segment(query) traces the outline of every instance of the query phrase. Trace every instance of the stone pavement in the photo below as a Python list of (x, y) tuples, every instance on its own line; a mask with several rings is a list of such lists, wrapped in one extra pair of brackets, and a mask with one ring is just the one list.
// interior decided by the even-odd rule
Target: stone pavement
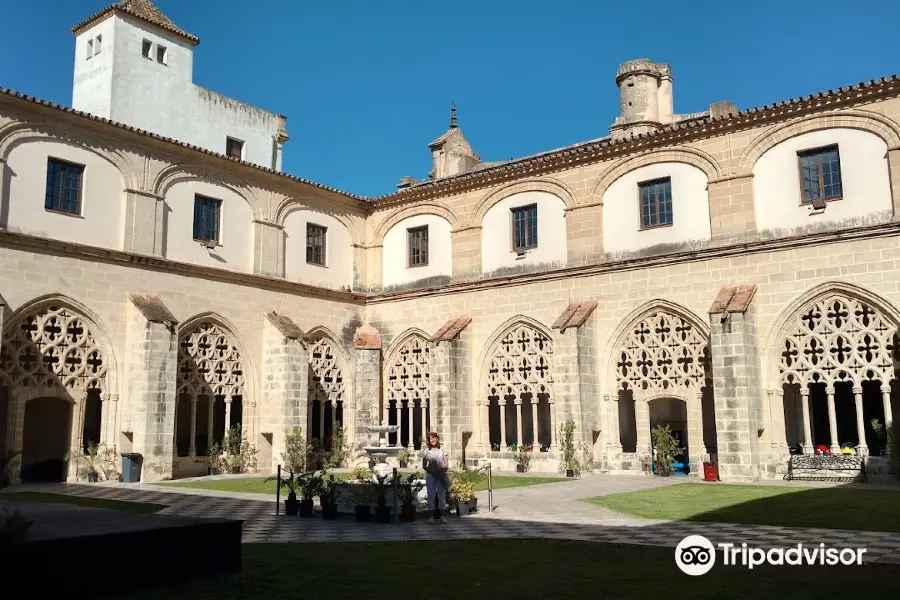
[(487, 492), (479, 493), (479, 512), (464, 518), (451, 518), (448, 524), (429, 524), (425, 520), (395, 525), (357, 524), (351, 515), (329, 522), (314, 518), (276, 516), (274, 499), (266, 496), (144, 484), (59, 484), (18, 486), (8, 491), (41, 491), (128, 501), (151, 502), (169, 506), (160, 513), (196, 517), (244, 519), (244, 543), (374, 541), (506, 538), (549, 538), (674, 547), (687, 535), (703, 535), (714, 543), (744, 543), (761, 548), (824, 544), (839, 547), (866, 548), (865, 562), (900, 563), (900, 534), (712, 523), (652, 521), (621, 515), (580, 501), (584, 498), (680, 483), (677, 479), (619, 476), (594, 476), (560, 483), (495, 490), (493, 496), (494, 511), (488, 511)]

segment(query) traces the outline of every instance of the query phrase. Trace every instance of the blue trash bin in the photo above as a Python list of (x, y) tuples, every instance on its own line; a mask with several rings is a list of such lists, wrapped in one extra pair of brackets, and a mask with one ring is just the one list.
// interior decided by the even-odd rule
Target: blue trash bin
[(140, 474), (142, 459), (142, 455), (138, 453), (122, 453), (122, 482), (127, 483), (136, 483), (140, 481)]

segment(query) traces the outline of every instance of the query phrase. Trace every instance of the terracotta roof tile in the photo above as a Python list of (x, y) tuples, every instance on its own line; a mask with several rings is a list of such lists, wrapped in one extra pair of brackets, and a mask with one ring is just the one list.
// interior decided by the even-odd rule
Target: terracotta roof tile
[(433, 342), (450, 341), (458, 337), (463, 330), (471, 323), (472, 318), (468, 316), (460, 316), (449, 319), (432, 337), (431, 340)]
[(146, 294), (128, 294), (129, 299), (148, 321), (154, 323), (162, 323), (170, 326), (179, 323), (176, 319), (158, 296)]
[(570, 302), (562, 313), (556, 320), (550, 328), (557, 329), (563, 332), (569, 328), (576, 328), (584, 325), (588, 318), (596, 308), (598, 304), (596, 301), (587, 300)]
[(294, 323), (289, 317), (283, 315), (279, 315), (273, 311), (265, 314), (267, 319), (285, 338), (293, 340), (305, 340), (305, 335), (301, 328)]
[(742, 313), (746, 312), (756, 292), (757, 288), (756, 284), (742, 284), (721, 287), (709, 310), (709, 314), (738, 313)]
[(149, 0), (123, 0), (105, 8), (73, 27), (72, 32), (76, 34), (116, 11), (120, 11), (152, 24), (183, 37), (195, 44), (199, 44), (199, 38), (179, 28), (156, 6)]

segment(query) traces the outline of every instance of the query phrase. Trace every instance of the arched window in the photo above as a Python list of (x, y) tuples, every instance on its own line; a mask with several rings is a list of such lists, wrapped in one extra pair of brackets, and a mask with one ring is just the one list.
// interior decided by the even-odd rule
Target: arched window
[(330, 450), (335, 425), (344, 426), (344, 383), (343, 374), (338, 362), (336, 346), (330, 338), (322, 336), (315, 339), (310, 348), (309, 355), (307, 424), (307, 437), (312, 444), (323, 450)]
[(428, 341), (421, 335), (411, 334), (391, 355), (385, 369), (385, 388), (384, 419), (388, 424), (400, 426), (397, 433), (390, 435), (389, 443), (401, 445), (410, 450), (422, 448), (422, 439), (430, 428), (430, 347)]

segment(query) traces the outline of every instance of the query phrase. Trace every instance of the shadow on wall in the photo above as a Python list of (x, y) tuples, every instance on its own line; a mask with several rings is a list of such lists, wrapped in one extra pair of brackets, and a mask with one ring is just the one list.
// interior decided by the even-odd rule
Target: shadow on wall
[(441, 286), (449, 284), (452, 279), (450, 276), (443, 275), (439, 276), (435, 276), (422, 279), (411, 282), (384, 287), (374, 287), (367, 290), (372, 293), (394, 293), (408, 290), (424, 288)]
[(818, 220), (803, 227), (787, 229), (772, 229), (760, 231), (759, 238), (765, 240), (811, 234), (829, 231), (876, 225), (891, 222), (893, 216), (891, 211), (883, 211), (859, 217), (848, 218), (843, 220), (824, 220), (827, 216), (827, 211), (821, 215)]
[(684, 242), (659, 244), (634, 250), (606, 253), (603, 260), (610, 262), (646, 258), (668, 254), (697, 251), (708, 248), (711, 244), (709, 240), (693, 240)]
[(340, 341), (345, 348), (352, 349), (357, 329), (364, 324), (359, 314), (360, 313), (355, 313), (341, 329), (340, 334)]

